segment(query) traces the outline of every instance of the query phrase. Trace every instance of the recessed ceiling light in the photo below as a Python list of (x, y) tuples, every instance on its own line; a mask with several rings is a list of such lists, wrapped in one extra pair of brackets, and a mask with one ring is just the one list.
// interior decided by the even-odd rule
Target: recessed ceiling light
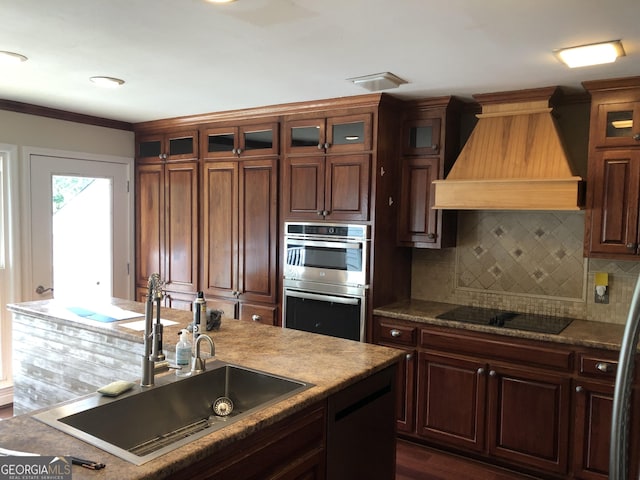
[(104, 76), (94, 76), (89, 79), (95, 84), (102, 87), (113, 88), (117, 87), (125, 83), (124, 80), (112, 77)]
[(571, 68), (581, 67), (609, 63), (613, 63), (618, 57), (626, 55), (620, 41), (615, 41), (579, 46), (559, 50), (554, 52), (561, 61)]
[(371, 91), (376, 91), (385, 90), (398, 87), (400, 85), (408, 82), (389, 72), (383, 72), (381, 73), (346, 79), (352, 82), (356, 85)]
[(16, 64), (24, 62), (28, 59), (26, 56), (14, 52), (4, 51), (0, 51), (0, 63), (5, 64)]

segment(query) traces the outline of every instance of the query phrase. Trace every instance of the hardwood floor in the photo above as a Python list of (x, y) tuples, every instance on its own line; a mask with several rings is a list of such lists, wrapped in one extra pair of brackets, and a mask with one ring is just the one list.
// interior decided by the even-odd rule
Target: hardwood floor
[(0, 420), (4, 418), (9, 418), (13, 416), (13, 406), (12, 404), (4, 406), (0, 406)]
[(518, 474), (496, 467), (491, 467), (475, 461), (453, 455), (443, 453), (415, 444), (402, 440), (397, 441), (396, 480), (536, 480), (536, 477)]

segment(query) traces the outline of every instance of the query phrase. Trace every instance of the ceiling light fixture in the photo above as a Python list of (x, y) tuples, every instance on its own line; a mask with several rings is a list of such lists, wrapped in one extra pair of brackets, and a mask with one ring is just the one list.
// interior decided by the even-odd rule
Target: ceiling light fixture
[(124, 80), (112, 77), (104, 76), (94, 76), (90, 77), (90, 81), (99, 86), (109, 88), (114, 88), (122, 85), (126, 82)]
[(586, 45), (557, 50), (554, 52), (559, 59), (569, 67), (572, 68), (611, 63), (621, 56), (626, 56), (620, 40)]
[(347, 79), (356, 85), (371, 91), (377, 91), (400, 87), (399, 85), (408, 83), (408, 82), (389, 72), (383, 72), (375, 74), (360, 77), (356, 77)]
[(14, 52), (4, 51), (0, 51), (0, 63), (5, 64), (16, 64), (24, 62), (29, 59), (25, 56)]
[(209, 2), (209, 3), (213, 3), (222, 4), (235, 2), (237, 0), (205, 0)]

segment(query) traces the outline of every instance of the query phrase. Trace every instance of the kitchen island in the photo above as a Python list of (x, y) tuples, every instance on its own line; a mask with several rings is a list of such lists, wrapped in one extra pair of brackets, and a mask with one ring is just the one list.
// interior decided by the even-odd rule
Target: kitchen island
[[(270, 460), (274, 458), (297, 475), (308, 474), (310, 478), (343, 478), (333, 468), (344, 461), (345, 449), (348, 457), (358, 460), (358, 455), (374, 453), (365, 464), (379, 459), (392, 471), (385, 473), (383, 468), (375, 478), (392, 478), (395, 449), (394, 423), (395, 383), (393, 377), (397, 362), (405, 356), (400, 350), (271, 326), (223, 318), (221, 329), (210, 334), (216, 344), (216, 359), (309, 383), (312, 387), (273, 405), (268, 406), (226, 427), (141, 466), (137, 466), (48, 426), (25, 414), (0, 422), (0, 447), (49, 455), (69, 455), (99, 461), (108, 465), (104, 470), (92, 471), (74, 466), (73, 479), (114, 479), (205, 478), (212, 473), (218, 478), (256, 478), (256, 468), (273, 468), (270, 475), (281, 468)], [(111, 348), (116, 356), (121, 357), (128, 342), (142, 347), (142, 334), (122, 326), (132, 320), (101, 322), (78, 317), (53, 300), (10, 305), (18, 329), (30, 327), (13, 338), (22, 341), (20, 348), (39, 356), (44, 348), (56, 348), (57, 344), (47, 346), (46, 337), (56, 330), (61, 337), (67, 337), (70, 331), (75, 332), (75, 352)], [(381, 424), (373, 425), (375, 431), (384, 433), (381, 438), (364, 432), (363, 444), (354, 444), (353, 429), (342, 430), (335, 426), (335, 409), (359, 403), (362, 385), (382, 374), (390, 375), (389, 408)], [(162, 318), (177, 323), (164, 327), (164, 345), (168, 358), (172, 358), (178, 332), (191, 321), (190, 313), (163, 308)], [(113, 304), (129, 311), (143, 313), (145, 304), (114, 299)], [(91, 376), (92, 362), (102, 360), (94, 356), (84, 364), (85, 378)], [(133, 371), (139, 371), (141, 361), (138, 352), (133, 352)], [(308, 440), (311, 449), (300, 453), (296, 450), (303, 440)], [(95, 367), (104, 383), (104, 366)], [(40, 356), (36, 364), (46, 363), (46, 356)], [(21, 373), (17, 372), (17, 386), (19, 391)], [(108, 352), (102, 351), (98, 357), (108, 357)], [(39, 327), (50, 333), (38, 334)], [(114, 372), (126, 371), (115, 365)], [(119, 380), (120, 373), (109, 380)], [(80, 348), (84, 342), (91, 348)], [(311, 430), (320, 426), (322, 431)]]

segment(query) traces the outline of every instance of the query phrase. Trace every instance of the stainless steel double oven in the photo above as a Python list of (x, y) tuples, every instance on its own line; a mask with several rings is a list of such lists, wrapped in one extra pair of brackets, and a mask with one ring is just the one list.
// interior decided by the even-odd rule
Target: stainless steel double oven
[(368, 286), (368, 253), (370, 241), (369, 226), (363, 225), (312, 223), (290, 223), (285, 223), (284, 248), (283, 299), (283, 327), (360, 341), (365, 341), (365, 328)]

